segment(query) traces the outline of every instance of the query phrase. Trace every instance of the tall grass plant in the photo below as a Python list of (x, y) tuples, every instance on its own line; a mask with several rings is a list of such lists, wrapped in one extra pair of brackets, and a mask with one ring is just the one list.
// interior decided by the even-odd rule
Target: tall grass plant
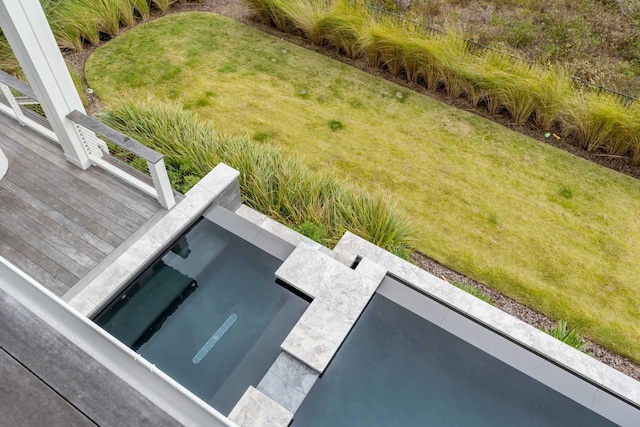
[(195, 177), (201, 178), (219, 162), (223, 162), (240, 171), (240, 185), (244, 203), (296, 229), (306, 223), (323, 224), (326, 228), (326, 241), (331, 245), (335, 245), (343, 234), (348, 230), (400, 256), (407, 257), (412, 243), (412, 227), (405, 214), (388, 198), (367, 194), (325, 172), (313, 172), (294, 157), (284, 155), (276, 148), (255, 143), (247, 137), (232, 137), (219, 135), (210, 123), (202, 120), (178, 106), (149, 101), (135, 102), (121, 102), (100, 114), (100, 119), (110, 126), (140, 141), (146, 145), (164, 154), (170, 167), (179, 168)]
[(300, 31), (317, 44), (328, 42), (353, 59), (364, 53), (370, 66), (387, 69), (394, 76), (404, 76), (412, 83), (422, 82), (430, 90), (442, 89), (451, 97), (467, 97), (474, 106), (482, 102), (492, 114), (507, 113), (515, 124), (520, 125), (530, 122), (544, 131), (558, 125), (565, 136), (573, 135), (581, 146), (589, 151), (603, 150), (612, 155), (629, 157), (632, 164), (640, 164), (640, 149), (635, 131), (639, 120), (636, 110), (626, 108), (615, 95), (608, 92), (577, 89), (566, 71), (555, 67), (539, 66), (492, 49), (480, 49), (454, 30), (439, 33), (421, 28), (418, 23), (346, 0), (246, 0), (281, 31)]

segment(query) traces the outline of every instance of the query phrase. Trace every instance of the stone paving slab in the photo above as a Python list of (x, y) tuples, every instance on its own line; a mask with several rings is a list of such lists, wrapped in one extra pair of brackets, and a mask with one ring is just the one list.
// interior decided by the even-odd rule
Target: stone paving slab
[(295, 413), (311, 388), (315, 383), (319, 376), (318, 372), (286, 353), (282, 352), (258, 385), (257, 389), (278, 403), (290, 412)]
[(350, 317), (334, 308), (320, 299), (315, 299), (309, 306), (298, 322), (299, 325), (304, 326), (318, 333), (329, 341), (338, 345), (343, 341), (354, 324), (354, 320)]
[(231, 412), (228, 418), (242, 427), (287, 427), (294, 415), (254, 387), (249, 387), (243, 396)]
[(303, 242), (299, 244), (295, 250), (275, 273), (278, 278), (313, 298), (317, 297), (320, 293), (335, 290), (348, 286), (359, 293), (363, 292), (377, 286), (372, 280), (367, 278), (328, 256), (316, 250), (311, 246)]
[(303, 325), (296, 324), (281, 346), (283, 350), (300, 360), (320, 373), (324, 372), (329, 363), (337, 351), (340, 345), (331, 341), (318, 332)]
[(319, 372), (323, 372), (335, 354), (351, 328), (376, 290), (385, 273), (384, 269), (376, 266), (367, 261), (361, 262), (360, 271), (353, 270), (343, 264), (301, 242), (275, 273), (276, 277), (315, 299), (282, 344), (281, 348)]

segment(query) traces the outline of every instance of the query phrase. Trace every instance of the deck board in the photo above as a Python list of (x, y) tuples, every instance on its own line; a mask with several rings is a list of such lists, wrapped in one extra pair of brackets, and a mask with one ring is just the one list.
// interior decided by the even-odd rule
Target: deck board
[[(127, 206), (117, 207), (113, 207), (120, 202), (108, 194), (96, 190), (89, 185), (80, 180), (76, 179), (70, 174), (59, 174), (52, 176), (55, 172), (49, 168), (42, 167), (42, 164), (46, 164), (46, 159), (36, 157), (38, 154), (30, 153), (31, 158), (27, 160), (13, 152), (14, 156), (14, 162), (22, 167), (28, 167), (31, 173), (28, 176), (31, 182), (42, 188), (51, 188), (55, 191), (71, 196), (76, 196), (80, 193), (83, 196), (77, 201), (81, 202), (88, 199), (95, 202), (91, 207), (97, 214), (101, 214), (110, 218), (115, 214), (118, 215), (126, 214), (127, 218), (132, 218), (134, 222), (142, 220), (144, 215), (137, 212)], [(128, 228), (137, 228), (134, 224)], [(123, 226), (127, 228), (128, 224)]]
[[(24, 188), (30, 188), (31, 194), (46, 194), (51, 198), (73, 210), (80, 213), (98, 226), (110, 231), (115, 234), (118, 238), (125, 238), (133, 231), (137, 228), (136, 223), (127, 218), (124, 212), (121, 218), (110, 209), (107, 208), (94, 199), (90, 198), (79, 192), (71, 194), (52, 184), (50, 180), (56, 180), (54, 173), (47, 180), (37, 175), (37, 167), (29, 168), (25, 167), (21, 161), (12, 161), (12, 174), (10, 178), (15, 182), (16, 175), (28, 182)], [(94, 202), (91, 204), (86, 204), (89, 202)]]
[(83, 277), (91, 268), (91, 265), (87, 266), (82, 266), (72, 258), (64, 253), (65, 247), (59, 247), (52, 245), (48, 242), (32, 232), (29, 228), (24, 227), (12, 219), (0, 212), (0, 225), (15, 236), (18, 236), (26, 244), (36, 248), (43, 253), (56, 264), (77, 278)]
[[(47, 280), (43, 284), (56, 293), (65, 290), (65, 283), (75, 282), (79, 279), (70, 273), (38, 249), (30, 245), (21, 238), (23, 237), (13, 233), (2, 225), (0, 225), (0, 240), (6, 244), (11, 250), (1, 255), (11, 261), (16, 260), (22, 264), (20, 268), (31, 268), (33, 263), (39, 267), (37, 273), (29, 270), (24, 270), (34, 277)], [(43, 275), (40, 270), (46, 271), (49, 275)], [(53, 277), (53, 281), (49, 276)]]
[[(111, 426), (136, 426), (171, 427), (179, 425), (177, 421), (38, 316), (5, 292), (0, 290), (0, 375), (0, 391), (8, 387), (7, 393), (2, 394), (6, 409), (0, 404), (1, 414), (0, 425), (67, 426), (86, 425)], [(26, 422), (32, 418), (43, 419), (47, 422)], [(60, 417), (70, 420), (66, 425), (63, 421), (54, 422)], [(12, 417), (17, 423), (7, 422), (7, 417)], [(51, 414), (53, 408), (63, 411)], [(11, 361), (20, 361), (17, 366)]]
[(65, 228), (38, 211), (32, 211), (32, 217), (27, 217), (23, 213), (28, 206), (12, 194), (0, 188), (0, 198), (8, 203), (2, 207), (2, 213), (10, 217), (14, 220), (33, 232), (41, 235), (43, 240), (47, 241), (51, 244), (65, 246), (65, 251), (68, 251), (81, 262), (87, 257), (96, 262), (98, 262), (103, 259), (106, 252), (102, 252)]
[[(22, 365), (4, 351), (0, 349), (0, 392), (3, 397), (0, 401), (0, 411), (3, 415), (3, 424), (16, 426), (23, 425), (56, 427), (77, 426), (97, 426), (92, 422)], [(39, 410), (34, 410), (35, 405)]]
[(62, 295), (147, 221), (162, 209), (154, 199), (98, 168), (92, 167), (84, 171), (67, 162), (59, 145), (20, 125), (12, 119), (0, 114), (0, 147), (9, 159), (9, 169), (6, 176), (0, 181), (0, 255), (8, 259), (58, 295)]
[[(58, 168), (70, 173), (60, 175), (60, 181), (70, 180), (86, 184), (95, 190), (97, 194), (112, 195), (111, 185), (114, 180), (120, 182), (115, 178), (104, 180), (105, 172), (98, 168), (89, 168), (79, 175), (75, 173), (77, 168), (66, 160), (62, 154), (59, 146), (44, 138), (40, 137), (31, 130), (13, 123), (4, 115), (0, 114), (0, 139), (5, 147), (13, 149), (22, 155), (26, 154), (30, 157), (39, 156), (46, 159), (47, 163), (54, 165)], [(149, 198), (152, 203), (135, 203), (128, 207), (145, 216), (151, 216), (157, 211), (156, 202)], [(136, 189), (121, 182), (117, 192), (118, 197), (137, 200), (141, 193)], [(29, 140), (30, 144), (26, 145), (17, 141)], [(10, 126), (2, 126), (6, 123)], [(32, 139), (35, 134), (36, 138)]]
[[(42, 266), (42, 260), (37, 263), (33, 261), (30, 257), (24, 255), (15, 248), (15, 242), (10, 243), (6, 243), (0, 235), (0, 254), (23, 271), (26, 272), (44, 286), (56, 294), (61, 295), (68, 289), (67, 285), (47, 270), (45, 266)], [(0, 232), (4, 230), (0, 226)]]

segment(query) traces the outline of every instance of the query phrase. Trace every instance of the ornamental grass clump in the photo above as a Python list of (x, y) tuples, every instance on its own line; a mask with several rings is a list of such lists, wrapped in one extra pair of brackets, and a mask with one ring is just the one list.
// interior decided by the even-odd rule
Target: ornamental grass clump
[(636, 165), (640, 165), (640, 107), (636, 102), (627, 109), (628, 118), (621, 126), (627, 138), (628, 144), (629, 144), (632, 158), (632, 164)]
[(358, 3), (351, 4), (348, 0), (340, 0), (332, 7), (327, 12), (320, 20), (319, 25), (320, 31), (328, 43), (336, 48), (347, 56), (352, 59), (359, 57), (362, 52), (362, 46), (360, 38), (365, 22), (365, 16), (362, 10), (362, 6)]
[(559, 320), (556, 325), (554, 325), (549, 331), (546, 327), (542, 327), (542, 331), (578, 350), (588, 354), (589, 343), (581, 336), (575, 328), (568, 328), (567, 322), (563, 320)]
[(403, 71), (403, 63), (402, 58), (406, 28), (397, 22), (397, 20), (381, 18), (376, 20), (371, 20), (364, 30), (361, 40), (364, 52), (365, 51), (370, 65), (376, 67), (385, 67), (392, 75), (396, 76)]
[(423, 84), (430, 90), (443, 90), (451, 97), (466, 97), (475, 107), (482, 102), (492, 114), (508, 113), (514, 124), (534, 123), (540, 130), (546, 131), (557, 125), (564, 135), (574, 134), (580, 146), (589, 151), (602, 149), (612, 156), (630, 156), (633, 165), (640, 164), (640, 143), (638, 135), (638, 113), (632, 108), (621, 105), (616, 96), (604, 91), (578, 90), (570, 76), (565, 70), (555, 67), (543, 67), (491, 50), (472, 49), (463, 35), (451, 30), (441, 33), (422, 28), (418, 23), (346, 0), (246, 0), (266, 19), (282, 31), (300, 31), (317, 44), (328, 43), (352, 58), (357, 58), (363, 51), (371, 67), (386, 68), (393, 76), (404, 75), (410, 82)]
[(290, 23), (293, 27), (297, 29), (314, 44), (322, 45), (324, 40), (324, 30), (323, 21), (329, 11), (330, 5), (330, 0), (318, 0), (311, 2), (304, 0), (290, 0), (282, 3), (281, 10), (286, 17), (286, 21)]
[(565, 112), (563, 107), (566, 100), (573, 96), (574, 92), (574, 86), (568, 72), (555, 66), (551, 66), (547, 68), (540, 68), (538, 72), (538, 78), (536, 83), (530, 89), (536, 100), (533, 121), (542, 130), (547, 130), (555, 124), (562, 122)]
[(327, 229), (322, 239), (332, 246), (336, 244), (345, 231), (350, 231), (400, 256), (407, 257), (412, 243), (412, 228), (404, 213), (390, 199), (365, 193), (327, 173), (318, 173), (310, 170), (294, 157), (285, 156), (276, 148), (256, 143), (246, 136), (234, 137), (219, 135), (211, 124), (177, 106), (148, 101), (121, 103), (99, 115), (103, 122), (121, 132), (164, 154), (168, 167), (189, 174), (189, 179), (183, 181), (193, 182), (192, 177), (202, 177), (221, 161), (240, 171), (240, 185), (244, 203), (279, 221), (298, 229), (305, 223), (321, 224)]
[(475, 61), (475, 59), (468, 48), (467, 42), (459, 35), (453, 31), (443, 34), (435, 34), (431, 36), (431, 51), (436, 62), (437, 66), (440, 71), (440, 79), (448, 96), (454, 97), (467, 96), (471, 95), (473, 88), (463, 77), (463, 70)]
[(292, 25), (286, 12), (288, 1), (286, 0), (245, 0), (254, 10), (259, 17), (266, 22), (271, 24), (281, 31), (288, 32), (292, 30)]
[(581, 147), (588, 151), (592, 151), (603, 148), (611, 153), (621, 153), (627, 151), (626, 135), (622, 131), (622, 123), (628, 119), (627, 107), (623, 106), (613, 94), (586, 91), (567, 99), (565, 105), (567, 116), (564, 125), (567, 130), (574, 133)]
[[(102, 33), (112, 37), (117, 35), (121, 26), (132, 26), (138, 18), (145, 20), (149, 18), (151, 9), (156, 8), (165, 14), (174, 3), (183, 3), (188, 0), (42, 0), (41, 4), (48, 21), (59, 47), (76, 51), (82, 51), (86, 42), (92, 45), (99, 45)], [(5, 59), (5, 48), (6, 40), (0, 36), (0, 68), (15, 75), (11, 60)], [(200, 2), (204, 0), (194, 0)]]

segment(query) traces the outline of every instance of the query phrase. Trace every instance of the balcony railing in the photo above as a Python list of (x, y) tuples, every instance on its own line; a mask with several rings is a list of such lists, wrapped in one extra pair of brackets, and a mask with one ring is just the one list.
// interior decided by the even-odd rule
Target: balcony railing
[[(66, 117), (74, 123), (77, 132), (83, 142), (83, 146), (92, 164), (105, 170), (147, 194), (157, 199), (160, 205), (168, 210), (175, 205), (175, 198), (171, 188), (163, 158), (161, 154), (122, 134), (77, 110), (69, 113)], [(5, 73), (0, 70), (0, 111), (14, 118), (22, 125), (30, 128), (50, 139), (59, 143), (58, 137), (53, 131), (46, 118), (32, 110), (23, 107), (24, 105), (39, 104), (33, 91), (29, 85)], [(146, 161), (151, 179), (111, 156), (107, 144), (98, 135), (119, 147)]]
[[(0, 71), (0, 110), (9, 116), (15, 118), (21, 125), (26, 126), (36, 131), (44, 136), (57, 142), (57, 137), (46, 119), (40, 115), (21, 106), (26, 105), (39, 104), (33, 91), (30, 86), (6, 73)], [(14, 91), (22, 95), (15, 96)]]
[[(162, 154), (155, 151), (79, 111), (75, 110), (66, 116), (74, 123), (89, 157), (94, 164), (110, 172), (144, 192), (157, 199), (162, 206), (169, 209), (175, 204), (175, 199), (171, 188)], [(110, 154), (105, 142), (97, 137), (96, 133), (104, 138), (136, 156), (145, 160), (153, 182), (152, 186), (120, 168), (114, 162), (103, 160), (103, 153)]]

